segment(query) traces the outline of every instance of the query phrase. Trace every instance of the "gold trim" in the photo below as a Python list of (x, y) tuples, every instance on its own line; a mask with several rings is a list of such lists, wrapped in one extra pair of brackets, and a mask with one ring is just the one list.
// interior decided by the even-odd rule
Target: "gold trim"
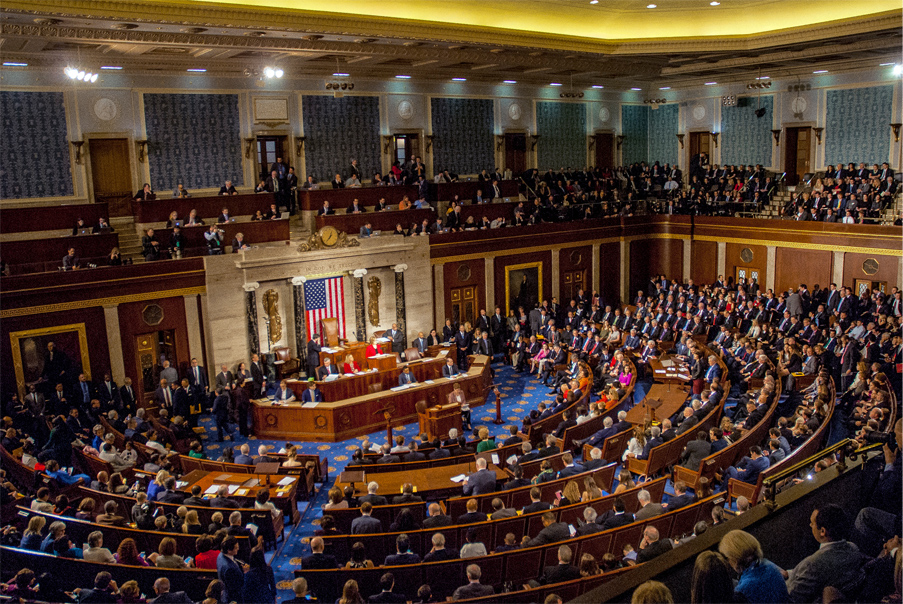
[(13, 364), (20, 400), (24, 400), (25, 394), (24, 369), (21, 356), (21, 351), (19, 343), (21, 339), (36, 336), (50, 335), (74, 331), (78, 333), (82, 372), (90, 382), (91, 374), (89, 354), (86, 332), (86, 327), (84, 323), (74, 324), (62, 325), (44, 328), (10, 332), (10, 341), (12, 350)]
[(63, 312), (71, 310), (101, 306), (114, 306), (120, 304), (196, 294), (206, 294), (206, 286), (128, 295), (69, 302), (57, 304), (7, 309), (0, 311), (0, 319), (6, 319), (25, 316), (58, 312)]
[(510, 271), (531, 268), (537, 268), (538, 273), (537, 286), (538, 301), (541, 305), (543, 298), (543, 281), (542, 262), (525, 263), (505, 266), (505, 298), (506, 316), (510, 315)]
[[(144, 281), (152, 278), (157, 279), (163, 277), (171, 277), (179, 275), (183, 275), (198, 274), (205, 275), (206, 271), (203, 269), (198, 270), (184, 271), (154, 275), (146, 275), (120, 278), (116, 279), (102, 280), (92, 283), (103, 283), (104, 285), (116, 282), (131, 281)], [(11, 290), (10, 293), (20, 293), (34, 291), (45, 291), (47, 287), (40, 287), (36, 288), (28, 288)], [(84, 288), (85, 285), (90, 285), (92, 282), (86, 283), (73, 283), (59, 287), (79, 287)]]
[(853, 253), (872, 254), (901, 257), (903, 257), (903, 250), (899, 249), (888, 249), (847, 246), (830, 244), (795, 243), (791, 245), (786, 241), (752, 240), (744, 238), (703, 236), (695, 236), (693, 240), (733, 243), (761, 245), (792, 249), (801, 249), (823, 251), (837, 251)]

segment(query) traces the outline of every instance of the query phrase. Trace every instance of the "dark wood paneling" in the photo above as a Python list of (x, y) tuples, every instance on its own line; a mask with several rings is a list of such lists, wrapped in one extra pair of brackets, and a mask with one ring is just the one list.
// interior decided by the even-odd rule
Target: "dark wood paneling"
[(693, 240), (691, 248), (691, 265), (690, 274), (696, 283), (713, 283), (717, 278), (718, 274), (717, 243), (710, 241), (705, 241)]
[[(268, 221), (249, 221), (225, 223), (219, 226), (224, 231), (223, 238), (224, 247), (230, 246), (235, 235), (240, 232), (244, 234), (244, 240), (247, 244), (252, 245), (282, 241), (288, 242), (290, 236), (288, 218)], [(200, 248), (206, 249), (207, 245), (204, 234), (208, 229), (202, 226), (196, 227), (185, 227), (181, 229), (185, 242), (185, 249)], [(162, 249), (167, 249), (169, 245), (172, 229), (155, 229), (155, 233), (160, 243)]]
[(103, 374), (110, 371), (110, 364), (103, 308), (95, 307), (45, 314), (6, 318), (0, 324), (0, 362), (4, 369), (0, 374), (0, 380), (5, 397), (16, 390), (16, 376), (13, 370), (11, 341), (9, 336), (10, 332), (48, 328), (61, 325), (84, 323), (86, 328), (89, 357), (92, 379), (99, 380), (103, 378)]
[[(729, 242), (726, 243), (725, 262), (725, 269), (727, 273), (724, 278), (732, 277), (736, 278), (736, 267), (751, 267), (759, 269), (762, 272), (759, 281), (760, 288), (764, 286), (768, 277), (767, 258), (767, 249), (765, 245), (744, 244)], [(741, 253), (744, 248), (748, 248), (752, 251), (753, 256), (750, 262), (744, 262), (741, 257)]]
[[(491, 183), (481, 183), (478, 181), (464, 181), (466, 182), (446, 183), (429, 183), (429, 200), (434, 201), (452, 201), (456, 195), (458, 200), (470, 203), (475, 194), (478, 189), (482, 189), (485, 196), (491, 188)], [(503, 197), (517, 197), (518, 193), (517, 185), (516, 181), (501, 181), (499, 188)]]
[(821, 287), (831, 282), (832, 270), (832, 253), (828, 251), (782, 248), (777, 248), (776, 252), (775, 283), (775, 291), (785, 291), (789, 289), (795, 289), (801, 284), (806, 284), (811, 290), (817, 282)]
[(566, 289), (565, 278), (566, 273), (580, 271), (584, 271), (584, 283), (583, 288), (587, 296), (591, 295), (592, 291), (595, 286), (592, 282), (592, 246), (579, 246), (577, 247), (561, 249), (559, 255), (559, 290), (561, 294), (558, 302), (563, 306), (569, 305), (569, 299), (564, 298)]
[[(477, 287), (477, 303), (476, 314), (479, 314), (479, 310), (485, 307), (485, 264), (482, 258), (448, 263), (443, 266), (445, 291), (444, 292), (446, 317), (437, 317), (436, 326), (441, 336), (441, 329), (444, 325), (445, 319), (452, 317), (451, 290), (458, 287), (473, 286)], [(459, 268), (465, 264), (469, 270), (469, 276), (466, 280), (461, 278), (462, 274)]]
[(317, 230), (328, 225), (354, 236), (359, 235), (361, 227), (370, 222), (374, 230), (379, 230), (386, 234), (394, 231), (397, 224), (401, 224), (403, 229), (408, 230), (412, 229), (413, 225), (420, 225), (425, 218), (431, 224), (435, 223), (435, 212), (431, 209), (411, 209), (400, 211), (367, 212), (359, 214), (351, 214), (317, 215), (316, 220)]
[(506, 308), (505, 299), (505, 266), (542, 262), (542, 294), (540, 300), (552, 300), (551, 252), (534, 252), (524, 254), (498, 256), (494, 258), (495, 276), (495, 298), (497, 305), (501, 307), (504, 313)]
[(683, 241), (676, 239), (649, 239), (651, 240), (631, 241), (630, 246), (630, 284), (629, 295), (631, 299), (636, 295), (636, 291), (645, 289), (651, 275), (664, 274), (671, 278), (681, 279), (683, 270)]
[[(885, 256), (873, 254), (844, 253), (843, 280), (844, 285), (853, 286), (856, 279), (868, 279), (874, 281), (886, 281), (890, 286), (901, 285), (898, 281), (899, 277), (899, 266), (900, 258), (891, 256)], [(870, 258), (878, 261), (878, 272), (874, 275), (867, 275), (862, 269), (863, 262)]]
[[(108, 255), (113, 247), (118, 247), (118, 233), (100, 233), (92, 235), (44, 238), (40, 240), (28, 240), (0, 242), (0, 257), (10, 265), (25, 265), (32, 269), (27, 272), (40, 272), (48, 268), (54, 268), (62, 266), (62, 258), (67, 254), (70, 247), (74, 247), (84, 267), (87, 260)], [(50, 267), (42, 267), (36, 271), (33, 267), (39, 263), (49, 263)], [(13, 266), (13, 272), (26, 272), (18, 270)]]
[(396, 206), (406, 195), (412, 203), (418, 196), (417, 186), (387, 186), (385, 187), (365, 187), (350, 189), (337, 189), (325, 188), (311, 191), (303, 190), (298, 192), (298, 202), (301, 209), (309, 211), (318, 211), (323, 205), (324, 200), (328, 200), (332, 209), (343, 209), (351, 206), (354, 199), (358, 199), (360, 204), (366, 207), (375, 206), (382, 197), (389, 205)]
[(100, 217), (109, 219), (108, 206), (105, 202), (92, 204), (83, 204), (18, 208), (0, 208), (0, 221), (4, 233), (18, 233), (65, 229), (72, 229), (81, 217), (89, 228), (97, 224)]
[(195, 197), (184, 199), (160, 198), (147, 202), (132, 201), (132, 210), (136, 223), (147, 223), (166, 222), (171, 212), (176, 211), (180, 219), (186, 219), (192, 209), (196, 210), (197, 216), (206, 221), (208, 225), (220, 215), (223, 208), (228, 208), (231, 216), (253, 216), (257, 210), (267, 212), (273, 202), (273, 195), (269, 193), (250, 193), (231, 196), (217, 196)]
[(622, 268), (620, 254), (620, 242), (613, 242), (600, 245), (600, 283), (595, 284), (602, 298), (603, 310), (605, 305), (612, 305), (613, 307), (619, 303), (620, 295), (620, 277)]

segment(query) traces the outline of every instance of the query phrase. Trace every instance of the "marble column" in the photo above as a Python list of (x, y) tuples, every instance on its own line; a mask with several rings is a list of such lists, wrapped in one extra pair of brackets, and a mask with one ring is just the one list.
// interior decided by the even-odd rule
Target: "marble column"
[(434, 301), (435, 315), (433, 324), (437, 326), (444, 326), (446, 315), (444, 285), (444, 264), (437, 264), (433, 266), (434, 276), (433, 284), (434, 290)]
[(396, 322), (400, 331), (402, 332), (406, 349), (408, 340), (406, 329), (406, 315), (405, 286), (404, 273), (408, 268), (408, 264), (398, 264), (393, 267), (395, 275), (395, 296)]
[(840, 286), (843, 284), (843, 272), (844, 268), (845, 252), (841, 251), (833, 251), (832, 281)]
[(776, 280), (776, 246), (766, 246), (767, 251), (766, 258), (766, 280), (765, 289), (774, 289)]
[(620, 298), (623, 304), (628, 304), (630, 299), (630, 241), (622, 239), (620, 243)]
[(600, 287), (601, 270), (600, 263), (600, 244), (595, 242), (592, 246), (592, 256), (591, 283), (589, 289), (590, 294), (594, 291), (598, 291)]
[(120, 332), (120, 325), (118, 313), (118, 304), (103, 306), (111, 370), (111, 377), (121, 385), (126, 376), (122, 346), (122, 340)]
[(726, 273), (726, 242), (719, 241), (717, 244), (717, 272), (719, 275), (723, 275), (725, 280), (726, 280), (728, 276)]
[(366, 312), (364, 300), (364, 285), (363, 278), (367, 273), (367, 269), (356, 269), (352, 274), (354, 281), (354, 295), (356, 334), (358, 342), (367, 342), (366, 331)]
[[(560, 248), (553, 248), (551, 251), (551, 296), (557, 299), (560, 298)], [(559, 300), (559, 304), (563, 303)]]
[(185, 308), (187, 332), (188, 336), (189, 353), (192, 358), (197, 358), (201, 362), (203, 358), (203, 349), (201, 335), (201, 330), (200, 317), (198, 309), (199, 298), (198, 294), (183, 295)]
[(306, 277), (300, 276), (291, 279), (291, 283), (293, 287), (293, 307), (296, 349), (296, 353), (299, 358), (306, 358), (306, 345), (307, 341), (305, 311), (304, 294), (303, 285), (306, 281)]
[(686, 283), (692, 278), (691, 264), (692, 260), (692, 243), (690, 239), (683, 239), (683, 282)]
[(259, 282), (245, 283), (243, 288), (246, 293), (246, 309), (247, 331), (249, 356), (260, 352), (259, 347), (258, 319), (256, 301), (256, 291), (260, 286)]
[(495, 295), (495, 289), (494, 260), (494, 256), (489, 256), (484, 259), (485, 277), (485, 297), (487, 314), (492, 315), (496, 306)]

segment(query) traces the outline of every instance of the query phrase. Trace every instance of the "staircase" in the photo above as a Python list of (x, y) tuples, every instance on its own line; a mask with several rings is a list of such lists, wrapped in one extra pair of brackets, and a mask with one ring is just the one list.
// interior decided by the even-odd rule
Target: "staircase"
[(138, 232), (134, 222), (134, 217), (130, 216), (126, 217), (110, 217), (110, 224), (115, 230), (119, 237), (119, 247), (123, 259), (128, 258), (135, 262), (143, 262), (141, 236)]

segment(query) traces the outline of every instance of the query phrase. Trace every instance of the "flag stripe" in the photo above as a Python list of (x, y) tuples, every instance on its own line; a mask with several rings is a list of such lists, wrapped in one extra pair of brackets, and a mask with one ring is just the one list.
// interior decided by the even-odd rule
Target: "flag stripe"
[(308, 281), (304, 284), (306, 312), (305, 319), (309, 336), (319, 332), (320, 320), (327, 318), (337, 318), (339, 337), (346, 338), (346, 331), (343, 276), (333, 277)]

